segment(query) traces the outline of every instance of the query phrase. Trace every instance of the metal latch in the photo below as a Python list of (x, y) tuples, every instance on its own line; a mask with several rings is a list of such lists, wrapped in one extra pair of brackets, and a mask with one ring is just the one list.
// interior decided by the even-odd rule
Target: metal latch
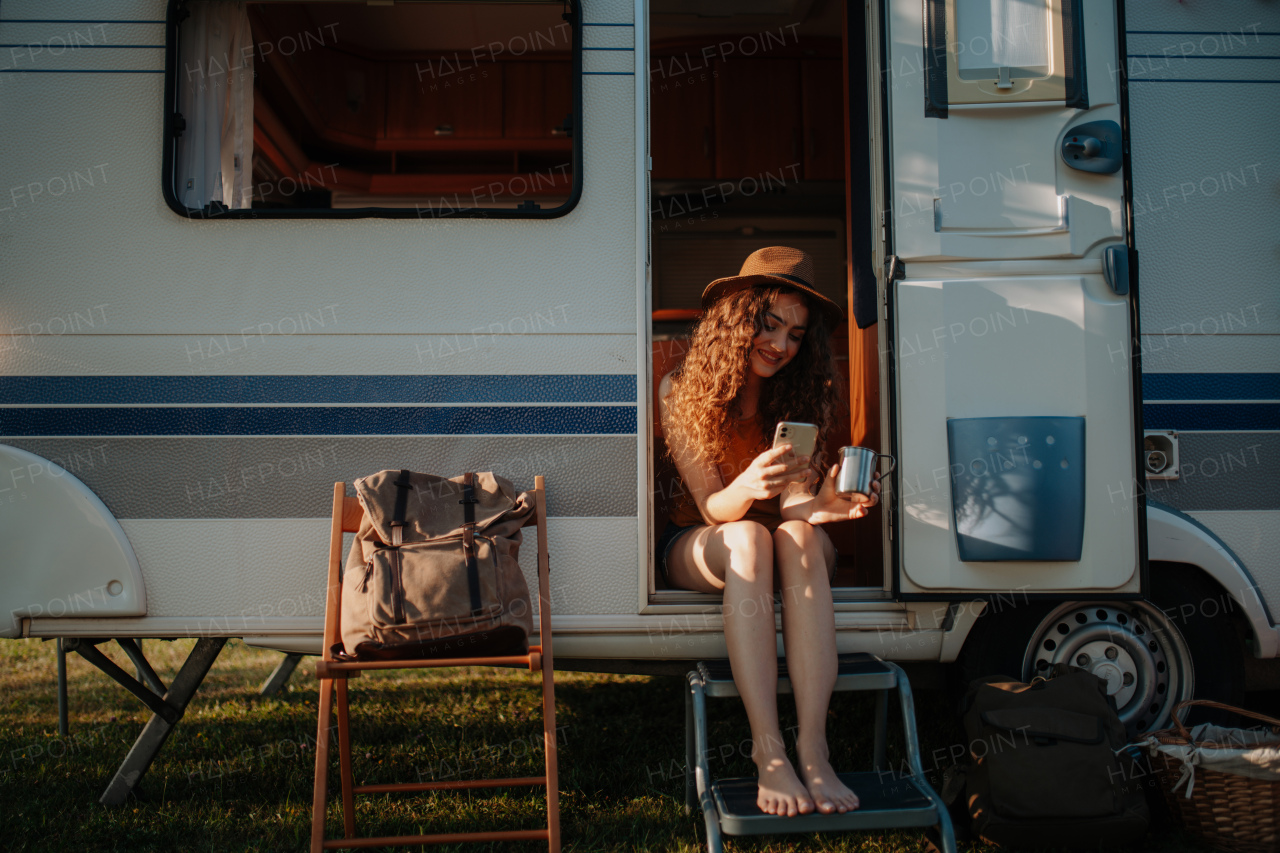
[(1073, 169), (1095, 173), (1110, 174), (1119, 171), (1122, 166), (1121, 128), (1115, 121), (1101, 120), (1082, 124), (1067, 130), (1063, 138), (1060, 151), (1063, 161)]
[(1123, 296), (1128, 295), (1130, 288), (1130, 259), (1133, 258), (1136, 267), (1136, 250), (1131, 250), (1126, 244), (1115, 244), (1107, 246), (1103, 253), (1103, 272), (1105, 280), (1117, 296)]

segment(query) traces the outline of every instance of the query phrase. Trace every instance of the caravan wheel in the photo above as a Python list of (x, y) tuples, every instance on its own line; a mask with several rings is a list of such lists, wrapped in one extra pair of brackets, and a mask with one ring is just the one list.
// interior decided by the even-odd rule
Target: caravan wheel
[[(1061, 661), (1090, 671), (1106, 681), (1121, 718), (1131, 735), (1168, 726), (1173, 706), (1193, 696), (1239, 706), (1243, 695), (1243, 648), (1236, 630), (1230, 600), (1216, 585), (1209, 583), (1195, 567), (1152, 563), (1153, 604), (1144, 601), (1031, 604), (987, 612), (977, 622), (967, 641), (960, 661), (963, 682), (997, 673), (1027, 681)], [(1208, 719), (1229, 725), (1230, 720), (1192, 712), (1191, 723)]]
[(1054, 664), (1065, 663), (1090, 671), (1107, 683), (1108, 693), (1114, 698), (1118, 713), (1130, 734), (1161, 728), (1168, 723), (1173, 705), (1196, 694), (1193, 658), (1185, 638), (1160, 610), (1144, 602), (1067, 603), (1051, 611), (1038, 626), (1027, 645), (1022, 666), (1023, 678), (1049, 674)]

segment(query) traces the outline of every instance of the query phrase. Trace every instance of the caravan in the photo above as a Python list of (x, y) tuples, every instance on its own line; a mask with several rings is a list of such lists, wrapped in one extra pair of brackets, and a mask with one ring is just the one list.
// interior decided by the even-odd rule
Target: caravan
[(849, 311), (838, 343), (848, 384), (847, 443), (875, 447), (899, 459), (878, 510), (831, 535), (841, 553), (834, 584), (839, 649), (1029, 677), (1062, 660), (1105, 677), (1131, 731), (1164, 726), (1175, 702), (1193, 695), (1232, 700), (1280, 654), (1280, 530), (1276, 212), (1280, 11), (1259, 1), (1220, 8), (1139, 0), (878, 0), (471, 2), (222, 2), (214, 0), (1, 1), (0, 15), (0, 532), (5, 546), (0, 637), (79, 638), (231, 637), (287, 652), (319, 652), (331, 484), (387, 468), (495, 471), (523, 487), (546, 475), (557, 664), (649, 673), (726, 653), (717, 597), (663, 587), (653, 548), (678, 485), (655, 416), (655, 388), (681, 355), (702, 287), (763, 245), (794, 245), (815, 257), (819, 287)]

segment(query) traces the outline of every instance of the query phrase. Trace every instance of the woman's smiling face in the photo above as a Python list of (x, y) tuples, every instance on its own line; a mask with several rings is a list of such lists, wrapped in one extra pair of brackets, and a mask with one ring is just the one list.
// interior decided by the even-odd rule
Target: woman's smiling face
[(808, 323), (808, 308), (803, 298), (794, 293), (784, 292), (771, 304), (765, 315), (761, 330), (753, 339), (750, 363), (752, 371), (762, 378), (770, 378), (792, 360), (799, 351)]

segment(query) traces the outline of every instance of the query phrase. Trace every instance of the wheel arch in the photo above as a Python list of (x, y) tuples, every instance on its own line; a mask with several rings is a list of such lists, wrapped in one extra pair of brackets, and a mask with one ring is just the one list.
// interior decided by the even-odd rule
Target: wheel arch
[[(1235, 603), (1238, 609), (1233, 614), (1244, 628), (1253, 645), (1254, 655), (1259, 658), (1280, 657), (1280, 632), (1256, 582), (1242, 560), (1212, 531), (1196, 519), (1170, 506), (1148, 499), (1147, 504), (1148, 557), (1150, 564), (1177, 564), (1204, 575)], [(979, 619), (992, 609), (981, 599), (968, 603), (961, 609), (969, 618), (956, 620), (944, 637), (942, 662), (953, 662), (958, 659)], [(1061, 601), (1071, 601), (1070, 593), (1063, 593)]]
[(1259, 658), (1271, 658), (1280, 655), (1280, 632), (1276, 629), (1272, 615), (1258, 585), (1243, 562), (1218, 536), (1194, 518), (1170, 506), (1149, 500), (1147, 504), (1148, 556), (1154, 572), (1158, 570), (1156, 564), (1179, 564), (1200, 572), (1222, 590), (1239, 608), (1238, 614), (1252, 639), (1254, 655)]
[(0, 496), (9, 498), (0, 517), (0, 540), (5, 543), (0, 564), (6, 582), (0, 586), (0, 637), (20, 637), (23, 618), (75, 616), (103, 617), (146, 616), (147, 608), (145, 587), (139, 563), (129, 540), (113, 514), (88, 486), (56, 462), (11, 446), (0, 444), (0, 461), (9, 475), (0, 485)]

